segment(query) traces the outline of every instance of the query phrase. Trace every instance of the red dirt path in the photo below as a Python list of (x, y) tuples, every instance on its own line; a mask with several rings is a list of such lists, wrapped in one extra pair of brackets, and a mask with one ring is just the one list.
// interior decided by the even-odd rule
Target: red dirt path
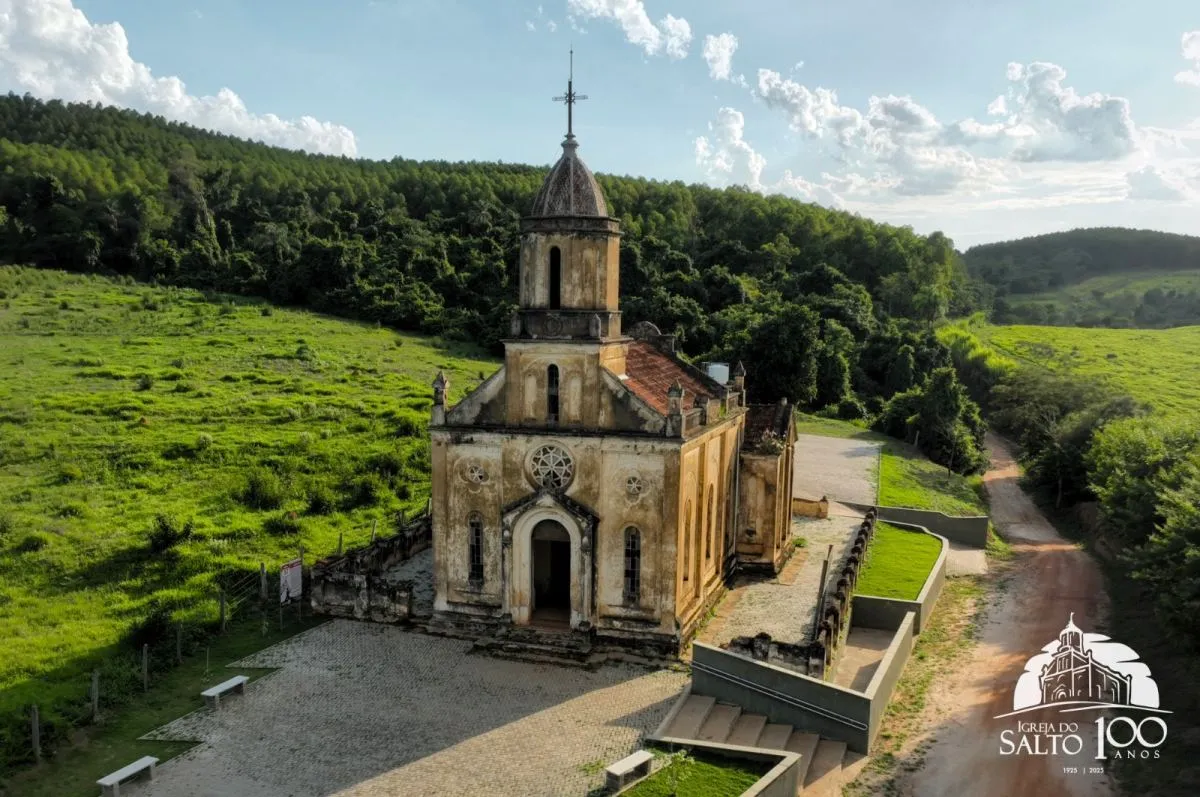
[[(934, 731), (924, 767), (901, 783), (901, 793), (918, 797), (1051, 797), (1083, 795), (1099, 797), (1115, 792), (1106, 774), (1088, 773), (1101, 762), (1094, 761), (1096, 716), (1090, 711), (1066, 716), (1048, 709), (999, 720), (993, 717), (1011, 711), (1013, 689), (1026, 661), (1057, 636), (1073, 611), (1076, 624), (1086, 631), (1101, 631), (1108, 607), (1101, 574), (1091, 556), (1060, 536), (1017, 483), (1021, 473), (1008, 446), (998, 438), (989, 435), (990, 468), (983, 479), (989, 495), (993, 522), (1013, 547), (1016, 558), (1007, 588), (992, 592), (980, 641), (964, 664), (932, 687), (930, 699), (945, 718)], [(1000, 749), (1001, 731), (1015, 728), (1016, 721), (1077, 722), (1084, 752), (1077, 756), (1001, 756)]]

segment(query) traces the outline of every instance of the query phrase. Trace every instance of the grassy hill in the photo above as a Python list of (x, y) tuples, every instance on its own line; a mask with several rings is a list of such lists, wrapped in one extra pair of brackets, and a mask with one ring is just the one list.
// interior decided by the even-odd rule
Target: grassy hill
[[(6, 722), (37, 701), (48, 724), (64, 724), (55, 709), (84, 697), (89, 670), (133, 632), (144, 635), (154, 631), (149, 619), (196, 628), (217, 618), (217, 588), (265, 564), (273, 573), (303, 545), (309, 560), (334, 551), (341, 535), (347, 546), (366, 542), (375, 523), (383, 534), (398, 514), (423, 508), (428, 495), (427, 421), (434, 373), (445, 370), (455, 400), (497, 366), (472, 348), (244, 300), (41, 270), (0, 266), (0, 622), (0, 760), (5, 759)], [(136, 673), (105, 672), (106, 685), (136, 683)]]
[(1152, 231), (1113, 228), (1075, 230), (974, 247), (962, 254), (969, 273), (994, 287), (997, 295), (994, 319), (997, 323), (1022, 323), (1122, 327), (1166, 327), (1200, 322), (1200, 238)]
[(1071, 367), (1079, 373), (1113, 381), (1135, 398), (1149, 404), (1164, 414), (1195, 417), (1200, 411), (1200, 325), (1163, 330), (1096, 329), (1034, 326), (980, 326), (971, 329), (984, 343), (1015, 359), (1055, 368)]

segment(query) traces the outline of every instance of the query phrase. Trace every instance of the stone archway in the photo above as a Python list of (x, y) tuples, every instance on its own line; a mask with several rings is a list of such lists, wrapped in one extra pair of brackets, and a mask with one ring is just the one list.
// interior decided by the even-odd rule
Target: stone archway
[[(557, 505), (542, 505), (533, 507), (512, 520), (512, 560), (509, 580), (508, 607), (514, 625), (526, 625), (545, 619), (554, 625), (565, 624), (574, 629), (587, 620), (591, 586), (584, 547), (585, 534), (577, 519)], [(541, 609), (551, 610), (547, 616), (539, 612), (535, 615), (541, 597)]]

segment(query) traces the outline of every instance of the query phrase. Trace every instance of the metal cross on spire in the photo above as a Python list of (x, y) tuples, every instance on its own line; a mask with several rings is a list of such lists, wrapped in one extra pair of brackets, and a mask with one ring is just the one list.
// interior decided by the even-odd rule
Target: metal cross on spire
[(567, 91), (565, 95), (554, 97), (552, 101), (565, 103), (568, 111), (568, 126), (567, 139), (573, 139), (573, 106), (575, 102), (589, 99), (587, 95), (577, 95), (573, 89), (573, 46), (570, 51), (570, 67), (568, 85)]

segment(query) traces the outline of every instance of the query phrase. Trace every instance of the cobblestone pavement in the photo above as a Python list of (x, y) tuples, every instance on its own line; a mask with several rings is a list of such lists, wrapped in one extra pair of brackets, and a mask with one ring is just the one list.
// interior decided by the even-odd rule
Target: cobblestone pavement
[(719, 646), (739, 636), (753, 636), (764, 631), (776, 640), (789, 643), (803, 642), (811, 631), (818, 597), (822, 564), (830, 544), (834, 545), (832, 562), (827, 583), (836, 583), (841, 563), (852, 547), (853, 539), (861, 520), (853, 517), (833, 517), (822, 519), (794, 517), (792, 532), (808, 541), (805, 548), (799, 550), (775, 579), (741, 577), (719, 606), (713, 619), (698, 636), (700, 641)]
[(876, 504), (878, 477), (879, 444), (860, 440), (804, 435), (798, 435), (794, 465), (793, 493), (798, 497), (816, 499), (827, 497), (831, 500), (838, 500), (869, 504)]
[(412, 797), (517, 795), (523, 797), (582, 795), (603, 783), (603, 767), (635, 750), (642, 736), (656, 728), (688, 680), (683, 673), (611, 665), (594, 672), (469, 655), (470, 643), (404, 631), (393, 627), (337, 619), (236, 663), (238, 667), (281, 667), (248, 685), (245, 696), (228, 699), (219, 712), (197, 711), (151, 733), (152, 738), (202, 741), (193, 750), (159, 767), (156, 781), (121, 788), (135, 797), (314, 797), (318, 795)]

